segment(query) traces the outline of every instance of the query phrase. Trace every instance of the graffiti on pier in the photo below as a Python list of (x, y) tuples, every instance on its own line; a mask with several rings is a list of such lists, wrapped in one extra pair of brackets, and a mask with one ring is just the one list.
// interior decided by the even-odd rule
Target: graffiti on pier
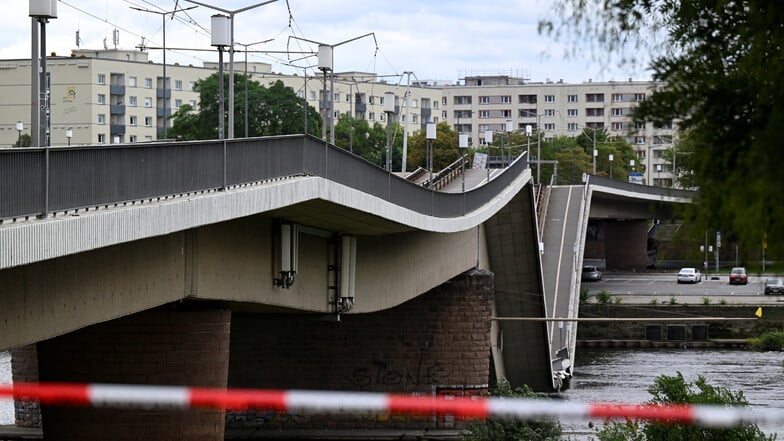
[(392, 366), (382, 361), (374, 360), (370, 366), (355, 369), (347, 379), (354, 385), (359, 387), (370, 386), (397, 386), (401, 387), (438, 384), (446, 377), (447, 373), (445, 368), (442, 364), (437, 362), (423, 363), (421, 361), (415, 366), (401, 368)]

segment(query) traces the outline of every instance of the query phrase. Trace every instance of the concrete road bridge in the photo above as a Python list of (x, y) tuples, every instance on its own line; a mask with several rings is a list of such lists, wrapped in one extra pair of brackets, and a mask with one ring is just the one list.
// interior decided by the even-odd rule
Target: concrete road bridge
[[(535, 187), (524, 154), (504, 170), (458, 170), (436, 191), (387, 172), (343, 150), (312, 137), (299, 135), (240, 140), (0, 150), (0, 350), (13, 350), (15, 380), (163, 384), (222, 387), (363, 390), (462, 395), (480, 393), (498, 376), (544, 391), (557, 390), (572, 373), (575, 332), (567, 318), (577, 317), (579, 274), (591, 218), (643, 222), (692, 196), (591, 177), (586, 186)], [(449, 430), (460, 422), (413, 418), (397, 421), (377, 415), (363, 421), (327, 421), (316, 416), (284, 417), (273, 412), (137, 412), (43, 407), (43, 435), (65, 433), (83, 439), (100, 439), (108, 431), (137, 438), (221, 439), (225, 436), (288, 429), (321, 431), (366, 428), (405, 430)], [(615, 240), (638, 246), (639, 223), (619, 230), (608, 223), (591, 240), (601, 237), (608, 264), (616, 258)], [(627, 250), (619, 259), (646, 253), (644, 248)]]

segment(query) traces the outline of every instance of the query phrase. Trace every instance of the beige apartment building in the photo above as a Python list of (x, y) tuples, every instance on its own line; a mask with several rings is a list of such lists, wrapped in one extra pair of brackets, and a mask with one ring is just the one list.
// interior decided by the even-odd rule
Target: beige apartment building
[(646, 168), (643, 178), (645, 184), (668, 187), (673, 185), (671, 165), (664, 160), (664, 152), (672, 146), (675, 129), (671, 123), (665, 127), (654, 127), (652, 123), (634, 124), (631, 115), (634, 108), (654, 91), (656, 83), (647, 81), (599, 82), (590, 81), (579, 84), (552, 82), (537, 83), (507, 75), (465, 77), (463, 85), (442, 88), (441, 118), (448, 121), (462, 133), (469, 133), (472, 145), (484, 145), (486, 131), (502, 132), (506, 131), (506, 121), (512, 121), (512, 129), (524, 132), (529, 125), (535, 134), (539, 126), (543, 139), (559, 136), (577, 136), (585, 129), (606, 129), (611, 138), (623, 139), (634, 147), (640, 164)]
[[(163, 82), (163, 65), (150, 62), (146, 52), (109, 49), (73, 51), (70, 57), (47, 57), (47, 69), (50, 74), (50, 146), (143, 142), (164, 138), (166, 124), (171, 124), (164, 115), (170, 116), (186, 103), (197, 109), (199, 96), (193, 89), (196, 82), (218, 71), (218, 63), (205, 63), (203, 67), (176, 65), (166, 65), (166, 87)], [(418, 132), (431, 117), (431, 106), (440, 104), (441, 90), (380, 81), (373, 73), (337, 73), (334, 82), (334, 98), (333, 121), (346, 112), (357, 118), (385, 125), (384, 96), (389, 91), (400, 97), (398, 107), (403, 109), (394, 117), (411, 133)], [(0, 60), (0, 89), (4, 98), (0, 111), (0, 146), (12, 146), (18, 139), (17, 122), (22, 121), (24, 128), (22, 133), (30, 133), (30, 60)], [(317, 110), (324, 102), (323, 77), (276, 74), (267, 63), (245, 63), (235, 61), (235, 74), (246, 74), (265, 86), (280, 79)], [(240, 100), (243, 92), (236, 88), (235, 99)], [(403, 96), (409, 96), (410, 106), (403, 103)], [(229, 68), (226, 62), (223, 69), (228, 76)], [(333, 82), (327, 81), (327, 91)], [(73, 137), (65, 137), (69, 130)], [(245, 133), (235, 133), (236, 138)]]
[[(448, 85), (417, 83), (410, 85), (401, 77), (379, 77), (371, 73), (349, 72), (335, 74), (334, 89), (326, 96), (333, 99), (332, 122), (347, 113), (355, 118), (385, 125), (390, 117), (403, 126), (409, 135), (422, 130), (427, 122), (446, 121), (462, 133), (469, 133), (471, 146), (484, 145), (486, 131), (504, 131), (507, 119), (512, 121), (513, 130), (541, 127), (544, 138), (562, 135), (576, 136), (585, 128), (606, 128), (611, 136), (625, 139), (635, 147), (640, 163), (645, 165), (644, 183), (670, 187), (673, 175), (662, 153), (672, 145), (673, 127), (633, 126), (631, 110), (655, 88), (654, 82), (590, 82), (579, 84), (556, 82), (535, 83), (508, 75), (469, 76), (460, 85)], [(163, 82), (163, 65), (150, 62), (146, 52), (109, 49), (73, 51), (70, 57), (47, 57), (51, 93), (50, 146), (146, 142), (164, 138), (167, 117), (186, 104), (198, 109), (199, 95), (193, 90), (195, 82), (217, 72), (219, 63), (207, 63), (203, 66), (166, 65), (166, 87)], [(3, 98), (0, 108), (0, 147), (11, 147), (20, 136), (16, 123), (23, 122), (23, 134), (30, 131), (30, 60), (0, 60), (0, 88)], [(329, 100), (324, 100), (324, 76), (285, 75), (273, 72), (270, 64), (237, 62), (235, 57), (235, 73), (245, 74), (264, 85), (280, 80), (325, 116), (329, 116)], [(395, 114), (386, 114), (384, 102), (391, 92), (395, 97)], [(326, 90), (330, 90), (334, 81), (327, 79)], [(241, 100), (242, 90), (234, 92), (237, 100)], [(245, 133), (236, 132), (234, 137), (242, 137)]]

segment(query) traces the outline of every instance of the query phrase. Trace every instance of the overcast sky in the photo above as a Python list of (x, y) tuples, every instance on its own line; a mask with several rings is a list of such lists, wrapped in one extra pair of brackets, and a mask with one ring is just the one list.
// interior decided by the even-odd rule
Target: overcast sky
[[(587, 54), (579, 59), (565, 59), (566, 47), (547, 37), (540, 36), (537, 31), (538, 20), (549, 13), (549, 1), (529, 0), (451, 0), (447, 2), (354, 0), (280, 0), (235, 15), (235, 41), (244, 45), (274, 38), (268, 43), (251, 46), (251, 50), (278, 51), (317, 51), (317, 45), (290, 38), (294, 36), (333, 45), (370, 33), (375, 34), (336, 47), (334, 53), (334, 71), (361, 71), (391, 76), (409, 70), (419, 80), (438, 80), (452, 83), (469, 73), (504, 73), (528, 77), (531, 81), (560, 80), (572, 83), (613, 80), (647, 80), (651, 75), (642, 69), (624, 70), (593, 63)], [(160, 11), (197, 6), (185, 0), (58, 0), (58, 17), (47, 24), (47, 51), (67, 56), (76, 46), (76, 30), (80, 31), (81, 49), (90, 49), (113, 48), (113, 30), (119, 29), (119, 49), (135, 49), (144, 39), (149, 47), (163, 47), (163, 15), (137, 11), (131, 7)], [(174, 20), (166, 18), (167, 63), (200, 65), (204, 61), (217, 61), (217, 52), (210, 47), (210, 16), (220, 12), (201, 6), (178, 14)], [(4, 12), (0, 17), (0, 59), (29, 58), (31, 53), (29, 2), (21, 0), (0, 0)], [(316, 57), (299, 60), (300, 54), (251, 54), (248, 60), (271, 63), (275, 72), (293, 73), (295, 69), (284, 64), (316, 65)], [(263, 0), (198, 0), (228, 10), (236, 10), (258, 4)], [(163, 58), (161, 49), (148, 49), (152, 60), (159, 63)], [(234, 57), (243, 61), (245, 54), (237, 52)]]

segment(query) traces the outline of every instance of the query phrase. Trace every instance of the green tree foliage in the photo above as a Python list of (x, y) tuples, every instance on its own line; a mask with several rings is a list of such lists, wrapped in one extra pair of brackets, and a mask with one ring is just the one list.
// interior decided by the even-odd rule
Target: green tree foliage
[[(367, 121), (353, 118), (347, 114), (341, 114), (335, 128), (335, 144), (381, 167), (385, 167), (386, 159), (387, 128), (376, 122), (371, 127)], [(402, 163), (402, 128), (397, 124), (393, 122), (391, 129), (393, 136), (393, 170), (400, 170)]]
[[(576, 137), (560, 136), (542, 140), (541, 151), (543, 160), (558, 160), (558, 175), (557, 184), (580, 184), (584, 173), (593, 174), (593, 130), (586, 130)], [(614, 179), (626, 181), (628, 177), (630, 160), (638, 160), (630, 144), (620, 140), (610, 140), (605, 130), (596, 130), (598, 156), (596, 160), (596, 175), (611, 177)], [(555, 170), (553, 166), (548, 164), (542, 164), (542, 182), (550, 182), (551, 176)], [(639, 172), (644, 170), (644, 165), (636, 164), (634, 170)], [(530, 154), (535, 156), (537, 148), (532, 145)], [(612, 164), (609, 159), (609, 154), (613, 154)]]
[[(280, 81), (275, 82), (266, 87), (253, 80), (248, 80), (247, 87), (248, 95), (248, 137), (303, 133), (305, 125), (305, 109), (307, 108), (307, 125), (308, 133), (319, 136), (321, 130), (321, 119), (317, 111), (308, 105), (304, 99), (296, 96), (295, 92)], [(180, 140), (209, 139), (218, 139), (219, 82), (217, 73), (196, 82), (194, 88), (200, 95), (199, 109), (197, 113), (188, 105), (183, 106), (172, 115), (172, 126), (168, 132), (167, 137)], [(245, 75), (235, 73), (235, 108), (234, 127), (235, 137), (243, 137), (245, 133)], [(228, 93), (228, 76), (224, 74), (224, 93)], [(223, 100), (227, 110), (229, 101), (227, 95)]]
[[(650, 423), (634, 420), (620, 421), (606, 421), (604, 425), (596, 431), (599, 441), (619, 441), (623, 440), (650, 441), (670, 440), (687, 441), (709, 440), (716, 441), (753, 441), (774, 440), (775, 436), (768, 437), (755, 425), (747, 425), (724, 429), (715, 429), (668, 422), (664, 423)], [(660, 375), (647, 390), (652, 396), (651, 404), (700, 404), (742, 406), (749, 405), (742, 392), (734, 392), (724, 388), (709, 385), (703, 376), (699, 376), (693, 383), (685, 381), (683, 374), (679, 372), (674, 376)]]
[[(436, 125), (436, 138), (433, 142), (433, 171), (438, 172), (449, 165), (459, 158), (460, 154), (458, 144), (458, 134), (447, 122), (441, 122)], [(407, 168), (412, 171), (418, 167), (427, 168), (426, 145), (427, 147), (426, 131), (422, 130), (409, 138), (408, 143), (408, 149)]]
[(784, 43), (784, 9), (777, 0), (751, 0), (729, 1), (700, 0), (559, 0), (554, 4), (559, 18), (541, 22), (539, 31), (574, 42), (595, 42), (593, 58), (608, 58), (618, 53), (621, 63), (639, 60), (636, 54), (652, 54), (650, 64), (654, 80), (660, 81), (661, 87), (639, 105), (634, 118), (664, 127), (674, 121), (689, 138), (691, 154), (684, 158), (689, 169), (693, 171), (693, 184), (699, 188), (699, 197), (688, 215), (691, 224), (698, 229), (708, 228), (734, 232), (745, 242), (759, 244), (766, 233), (769, 245), (780, 253), (784, 242), (784, 206), (781, 202), (784, 182), (780, 177), (784, 156), (784, 68), (781, 48)]
[[(471, 424), (468, 429), (468, 433), (463, 436), (464, 441), (551, 441), (559, 440), (562, 432), (560, 424), (556, 421), (529, 422), (514, 420), (488, 420)], [(543, 394), (536, 393), (526, 386), (513, 389), (507, 380), (502, 378), (498, 380), (497, 385), (490, 392), (492, 396), (499, 397), (530, 398), (544, 398)]]
[(13, 145), (15, 147), (29, 147), (31, 144), (31, 135), (27, 134), (22, 134)]

